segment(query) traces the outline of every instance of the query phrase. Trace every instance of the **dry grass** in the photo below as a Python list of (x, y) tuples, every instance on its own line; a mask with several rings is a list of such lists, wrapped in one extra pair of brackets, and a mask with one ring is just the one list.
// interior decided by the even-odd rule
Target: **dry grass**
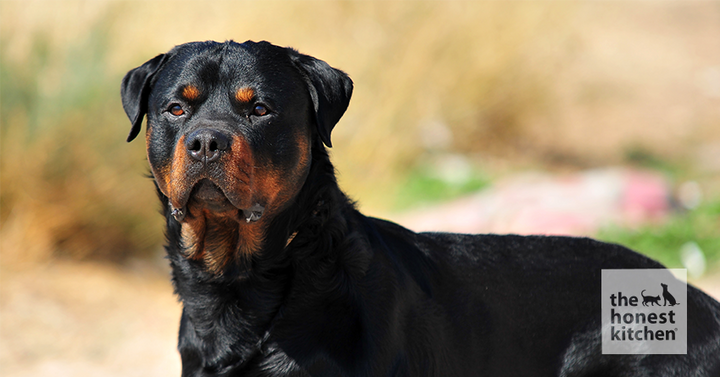
[[(76, 258), (99, 257), (119, 260), (156, 249), (161, 239), (160, 222), (151, 208), (155, 207), (151, 184), (143, 177), (142, 141), (128, 146), (121, 141), (128, 128), (118, 97), (119, 80), (127, 70), (175, 44), (190, 40), (215, 39), (267, 39), (314, 54), (351, 73), (358, 85), (353, 105), (333, 139), (346, 154), (337, 156), (348, 186), (368, 190), (351, 173), (363, 169), (380, 182), (395, 175), (424, 150), (416, 141), (418, 125), (429, 122), (456, 123), (458, 131), (472, 135), (471, 117), (485, 118), (492, 129), (507, 121), (513, 129), (521, 127), (520, 117), (534, 109), (541, 85), (522, 87), (498, 82), (525, 76), (530, 83), (535, 75), (524, 68), (523, 55), (532, 41), (553, 29), (552, 17), (562, 17), (561, 6), (454, 3), (327, 3), (281, 2), (257, 3), (219, 2), (210, 4), (163, 2), (135, 3), (40, 2), (35, 7), (19, 2), (4, 2), (2, 30), (2, 190), (3, 256), (6, 262), (39, 261), (55, 253)], [(520, 131), (489, 132), (508, 142)]]
[(20, 273), (4, 270), (0, 292), (0, 374), (7, 377), (52, 376), (176, 376), (180, 374), (180, 360), (175, 348), (180, 315), (180, 304), (172, 294), (172, 287), (166, 275), (153, 272), (143, 272), (94, 263), (77, 263), (57, 262)]
[[(53, 46), (47, 36), (39, 31), (24, 61), (17, 61), (6, 53), (0, 69), (2, 76), (2, 157), (1, 195), (2, 247), (4, 262), (21, 263), (42, 260), (53, 254), (67, 255), (76, 258), (95, 256), (117, 260), (157, 247), (159, 229), (146, 210), (154, 207), (151, 181), (142, 178), (142, 147), (138, 145), (127, 147), (121, 142), (120, 121), (122, 113), (116, 104), (118, 73), (111, 73), (105, 64), (104, 36), (96, 35), (83, 40), (66, 51)], [(8, 49), (13, 45), (4, 41), (3, 46)], [(3, 33), (2, 38), (12, 39)]]

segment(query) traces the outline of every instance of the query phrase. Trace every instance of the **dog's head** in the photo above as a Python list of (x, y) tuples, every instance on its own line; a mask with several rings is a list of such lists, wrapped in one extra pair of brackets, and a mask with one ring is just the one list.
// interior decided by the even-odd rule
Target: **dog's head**
[(251, 223), (274, 216), (291, 202), (301, 188), (310, 168), (312, 147), (314, 138), (319, 138), (329, 147), (331, 130), (347, 108), (352, 91), (352, 82), (347, 75), (321, 61), (288, 48), (279, 47), (266, 42), (225, 43), (196, 42), (181, 45), (150, 60), (127, 74), (123, 79), (121, 92), (123, 106), (133, 126), (127, 141), (133, 140), (140, 132), (143, 116), (147, 116), (146, 142), (148, 159), (158, 188), (167, 198), (174, 217), (183, 223), (201, 217), (223, 218)]

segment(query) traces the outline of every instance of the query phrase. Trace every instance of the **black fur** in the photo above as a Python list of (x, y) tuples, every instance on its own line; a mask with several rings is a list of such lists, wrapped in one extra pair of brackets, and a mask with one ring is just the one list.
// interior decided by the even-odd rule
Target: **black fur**
[[(179, 337), (179, 347), (185, 376), (720, 376), (720, 304), (688, 285), (688, 355), (602, 355), (600, 335), (600, 275), (602, 269), (663, 268), (660, 264), (622, 247), (583, 238), (414, 233), (398, 225), (361, 215), (338, 187), (333, 168), (323, 143), (330, 146), (330, 132), (347, 106), (353, 85), (346, 75), (313, 58), (284, 50), (308, 88), (305, 103), (312, 106), (309, 119), (300, 113), (289, 127), (313, 129), (311, 166), (299, 191), (267, 224), (265, 244), (249, 258), (236, 257), (220, 274), (207, 270), (203, 261), (187, 258), (181, 236), (181, 224), (173, 217), (167, 196), (158, 189), (167, 223), (167, 253), (172, 267), (174, 286), (184, 306)], [(139, 121), (148, 109), (149, 91), (164, 93), (174, 88), (159, 88), (151, 79), (159, 70), (156, 59), (129, 73), (123, 83), (123, 103), (133, 124), (130, 140), (139, 132)], [(220, 47), (216, 44), (198, 45), (189, 50), (178, 47), (164, 63), (181, 69), (185, 61), (210, 49), (235, 48), (232, 43)], [(281, 63), (271, 60), (252, 63), (267, 68)], [(176, 137), (168, 131), (150, 137)], [(261, 130), (240, 130), (246, 136)], [(245, 43), (242, 48), (255, 49), (255, 44)]]
[(328, 147), (332, 147), (330, 136), (332, 130), (344, 113), (352, 93), (352, 81), (343, 73), (332, 68), (325, 62), (306, 55), (298, 54), (292, 51), (290, 55), (293, 60), (305, 77), (312, 100), (316, 116), (316, 120), (320, 138)]

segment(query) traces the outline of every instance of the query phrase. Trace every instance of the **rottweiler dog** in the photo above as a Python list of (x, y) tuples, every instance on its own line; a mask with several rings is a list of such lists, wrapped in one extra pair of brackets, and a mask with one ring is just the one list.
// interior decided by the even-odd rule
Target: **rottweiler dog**
[(175, 290), (183, 305), (178, 347), (185, 376), (720, 376), (720, 304), (692, 286), (687, 287), (687, 355), (603, 355), (601, 351), (601, 269), (664, 268), (658, 263), (623, 247), (585, 238), (415, 233), (393, 223), (362, 215), (339, 188), (326, 148), (331, 146), (331, 131), (347, 109), (353, 88), (350, 77), (320, 60), (265, 42), (228, 42), (187, 42), (131, 70), (122, 81), (122, 104), (133, 126), (128, 141), (140, 134), (143, 117), (147, 117), (147, 156), (166, 220), (167, 249)]

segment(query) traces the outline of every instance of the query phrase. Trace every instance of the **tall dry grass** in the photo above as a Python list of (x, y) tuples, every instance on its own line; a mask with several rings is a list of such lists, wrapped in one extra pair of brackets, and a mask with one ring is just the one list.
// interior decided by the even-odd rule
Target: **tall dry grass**
[(13, 61), (3, 53), (0, 64), (2, 141), (0, 212), (3, 263), (33, 262), (57, 255), (79, 258), (94, 256), (118, 260), (134, 255), (139, 255), (157, 247), (161, 231), (148, 208), (154, 208), (151, 180), (142, 178), (143, 154), (141, 145), (126, 146), (119, 138), (124, 127), (122, 110), (116, 104), (119, 73), (109, 71), (106, 62), (107, 31), (100, 25), (93, 27), (93, 33), (65, 50), (51, 44), (51, 38), (40, 29), (31, 40), (31, 44), (22, 61)]
[(573, 0), (535, 1), (531, 0), (363, 1), (215, 1), (211, 2), (116, 0), (94, 1), (6, 0), (0, 3), (0, 226), (0, 252), (3, 260), (38, 261), (57, 255), (79, 258), (101, 257), (119, 260), (156, 251), (161, 241), (161, 221), (146, 172), (142, 140), (126, 145), (123, 140), (130, 127), (121, 109), (118, 91), (120, 78), (129, 69), (176, 44), (192, 40), (264, 39), (317, 56), (348, 72), (357, 84), (350, 110), (334, 132), (335, 156), (344, 186), (353, 194), (377, 204), (419, 156), (448, 151), (472, 152), (502, 150), (521, 140), (526, 119), (542, 112), (547, 104), (549, 70), (559, 58), (568, 34), (567, 21)]

